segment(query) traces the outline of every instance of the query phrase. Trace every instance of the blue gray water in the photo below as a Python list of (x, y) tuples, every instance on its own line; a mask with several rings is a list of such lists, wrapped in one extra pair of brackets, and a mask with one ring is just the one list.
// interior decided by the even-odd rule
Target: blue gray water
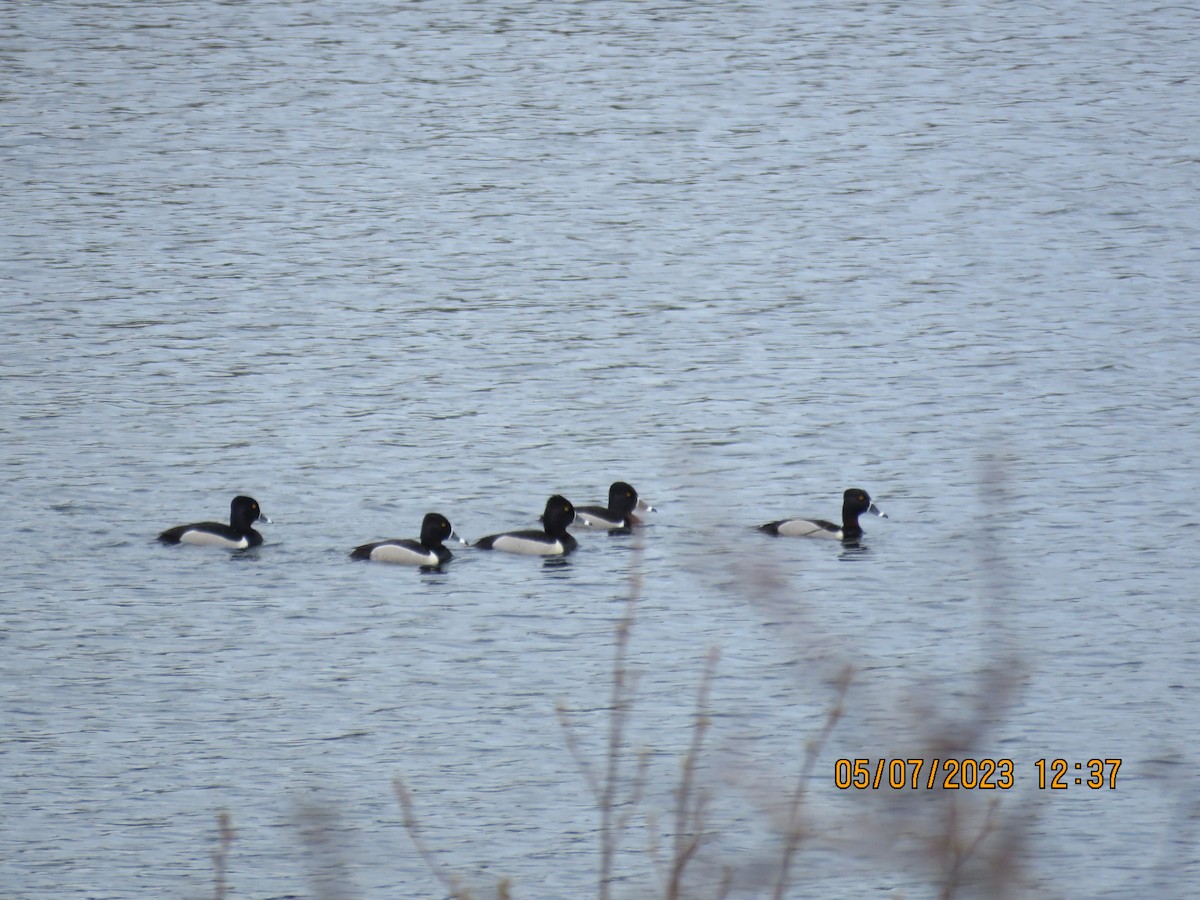
[[(0, 9), (1, 494), (6, 508), (0, 590), (0, 895), (27, 898), (213, 895), (218, 813), (237, 830), (225, 866), (230, 897), (445, 895), (406, 833), (392, 779), (408, 783), (429, 854), (480, 896), (508, 877), (518, 898), (594, 896), (600, 816), (578, 759), (603, 765), (616, 624), (637, 597), (627, 673), (636, 683), (623, 760), (646, 753), (646, 782), (616, 859), (614, 897), (661, 896), (675, 787), (708, 652), (719, 649), (697, 788), (710, 797), (689, 885), (702, 897), (730, 870), (737, 896), (767, 896), (787, 797), (851, 667), (845, 712), (805, 780), (804, 831), (789, 897), (938, 896), (950, 813), (967, 841), (987, 832), (962, 872), (967, 895), (1007, 882), (1034, 896), (1190, 896), (1199, 880), (1197, 758), (1200, 665), (1196, 363), (1200, 274), (1199, 24), (1187, 5), (1124, 3), (327, 3), (12, 3)], [(593, 504), (620, 477), (661, 509), (637, 537), (586, 536), (566, 566), (465, 551), (441, 574), (349, 562), (346, 551), (365, 540), (415, 535), (425, 511), (443, 511), (466, 538), (532, 523), (550, 492)], [(837, 791), (834, 761), (937, 755), (1013, 759), (1017, 785), (1010, 791)], [(224, 516), (234, 493), (251, 493), (274, 520), (261, 549), (241, 554), (152, 543), (165, 526)], [(890, 518), (869, 520), (862, 548), (764, 537), (749, 526), (786, 515), (834, 516), (846, 486), (866, 487)], [(1038, 790), (1035, 760), (1122, 759), (1115, 790)], [(574, 710), (566, 733), (554, 706)]]

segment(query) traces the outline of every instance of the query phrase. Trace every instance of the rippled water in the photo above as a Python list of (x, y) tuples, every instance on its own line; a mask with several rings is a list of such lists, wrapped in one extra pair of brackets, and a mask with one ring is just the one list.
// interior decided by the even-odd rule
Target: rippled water
[[(1200, 877), (1197, 843), (1197, 402), (1197, 21), (1188, 7), (1151, 4), (291, 3), (13, 4), (0, 10), (3, 328), (0, 491), (9, 509), (0, 574), (0, 894), (16, 897), (209, 896), (220, 810), (234, 823), (226, 874), (231, 896), (438, 896), (443, 890), (407, 836), (391, 780), (408, 783), (430, 854), (485, 897), (507, 876), (517, 897), (568, 898), (595, 893), (599, 815), (576, 756), (602, 765), (616, 624), (638, 597), (627, 662), (637, 687), (625, 747), (649, 752), (646, 787), (617, 860), (616, 897), (661, 895), (650, 834), (667, 853), (675, 788), (709, 648), (719, 648), (700, 772), (709, 837), (689, 871), (701, 897), (730, 869), (739, 896), (768, 896), (781, 809), (851, 666), (845, 712), (806, 778), (805, 831), (791, 896), (936, 895), (945, 878), (936, 853), (952, 809), (971, 840), (1000, 800), (964, 877), (1038, 896), (1188, 896)], [(660, 511), (638, 537), (586, 536), (566, 566), (465, 551), (441, 574), (349, 562), (347, 550), (369, 539), (415, 535), (424, 512), (441, 510), (467, 538), (533, 522), (549, 492), (595, 504), (615, 478), (629, 479)], [(1014, 759), (1012, 791), (837, 791), (834, 760), (938, 755)], [(274, 520), (262, 549), (240, 554), (153, 544), (162, 527), (221, 516), (237, 492), (252, 493)], [(864, 486), (891, 518), (870, 521), (863, 547), (769, 539), (748, 527), (787, 514), (836, 515), (842, 489)], [(1035, 760), (1121, 758), (1116, 790), (1037, 790)], [(554, 705), (574, 710), (566, 733)]]

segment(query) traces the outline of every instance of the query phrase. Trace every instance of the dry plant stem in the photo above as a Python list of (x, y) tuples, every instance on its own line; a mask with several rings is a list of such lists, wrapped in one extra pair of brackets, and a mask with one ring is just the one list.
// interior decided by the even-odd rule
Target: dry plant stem
[(313, 898), (317, 900), (347, 900), (357, 894), (352, 885), (353, 870), (344, 858), (338, 837), (338, 808), (310, 800), (302, 800), (297, 804), (294, 816), (294, 823), (305, 851), (305, 860), (309, 867)]
[(644, 788), (650, 760), (650, 754), (646, 751), (639, 753), (637, 769), (630, 790), (629, 795), (624, 802), (625, 812), (616, 819), (615, 831), (618, 837), (625, 834), (634, 813), (641, 803)]
[(236, 834), (232, 827), (230, 814), (226, 811), (221, 811), (218, 816), (218, 845), (211, 854), (215, 872), (215, 900), (225, 900), (227, 893), (227, 887), (226, 876), (229, 851)]
[[(404, 826), (418, 854), (429, 870), (446, 889), (455, 900), (468, 900), (469, 894), (460, 884), (457, 878), (449, 873), (439, 864), (421, 836), (411, 795), (402, 779), (398, 776), (393, 779), (393, 788), (402, 810)], [(507, 884), (502, 882), (500, 888), (500, 896), (507, 894)]]
[(617, 627), (615, 643), (608, 743), (604, 778), (600, 786), (601, 839), (599, 883), (599, 900), (609, 900), (613, 866), (620, 837), (618, 823), (614, 824), (614, 816), (620, 784), (620, 752), (624, 737), (625, 727), (631, 705), (631, 690), (626, 686), (629, 675), (627, 667), (628, 646), (638, 598), (634, 594), (627, 602), (625, 612)]
[[(598, 807), (603, 808), (605, 795), (596, 776), (593, 768), (580, 749), (573, 725), (569, 718), (569, 712), (561, 700), (556, 706), (557, 717), (566, 739), (568, 749), (584, 777)], [(621, 804), (626, 807), (626, 811), (614, 820), (613, 832), (617, 835), (623, 834), (627, 828), (634, 812), (641, 800), (650, 760), (649, 752), (640, 752), (638, 758), (638, 766), (631, 785), (629, 797)]]
[(696, 854), (703, 838), (705, 810), (708, 798), (706, 792), (695, 792), (695, 774), (705, 736), (711, 723), (706, 712), (709, 694), (720, 652), (713, 647), (709, 652), (699, 687), (692, 731), (692, 741), (683, 763), (680, 781), (676, 796), (674, 843), (670, 876), (666, 894), (668, 900), (676, 900), (680, 895), (683, 875), (687, 865)]
[(844, 714), (844, 703), (853, 675), (853, 669), (848, 665), (842, 672), (838, 680), (835, 700), (817, 737), (808, 743), (798, 779), (789, 804), (786, 835), (780, 861), (779, 877), (772, 894), (773, 900), (782, 900), (790, 883), (791, 869), (804, 834), (801, 816), (807, 785), (811, 781), (817, 760), (830, 738), (834, 729)]
[(601, 803), (602, 793), (600, 784), (593, 768), (582, 752), (575, 734), (574, 728), (569, 717), (569, 712), (565, 704), (560, 699), (556, 704), (556, 713), (560, 727), (563, 731), (569, 753), (575, 761), (589, 788), (597, 804)]
[(732, 894), (733, 884), (734, 870), (732, 866), (726, 865), (723, 869), (722, 878), (715, 896), (715, 900), (724, 900)]
[(951, 797), (945, 838), (946, 871), (939, 896), (940, 900), (951, 900), (957, 893), (961, 885), (963, 867), (978, 850), (984, 840), (992, 832), (994, 815), (999, 807), (999, 799), (994, 799), (989, 805), (984, 822), (975, 838), (964, 847), (957, 838), (961, 826), (958, 821), (956, 796)]
[(599, 776), (582, 752), (566, 706), (561, 701), (556, 704), (556, 713), (570, 752), (584, 777), (600, 811), (600, 849), (598, 897), (602, 900), (609, 900), (615, 860), (620, 841), (641, 798), (649, 763), (649, 754), (640, 754), (637, 769), (624, 804), (625, 812), (617, 815), (622, 785), (621, 774), (621, 754), (627, 721), (632, 708), (635, 681), (627, 666), (628, 648), (638, 600), (641, 590), (641, 559), (643, 547), (639, 537), (634, 542), (629, 593), (624, 612), (617, 625), (615, 635), (612, 690), (610, 699), (608, 735), (603, 776)]

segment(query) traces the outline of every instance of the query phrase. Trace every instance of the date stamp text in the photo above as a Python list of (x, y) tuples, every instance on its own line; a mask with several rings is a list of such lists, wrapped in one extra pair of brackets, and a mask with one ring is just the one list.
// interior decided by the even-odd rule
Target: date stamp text
[[(834, 766), (834, 785), (840, 790), (920, 789), (1010, 790), (1018, 784), (1018, 767), (1011, 758), (935, 758), (851, 759), (837, 759)], [(1097, 758), (1076, 762), (1061, 758), (1035, 760), (1032, 765), (1039, 789), (1065, 790), (1072, 786), (1114, 790), (1122, 760), (1117, 758)]]

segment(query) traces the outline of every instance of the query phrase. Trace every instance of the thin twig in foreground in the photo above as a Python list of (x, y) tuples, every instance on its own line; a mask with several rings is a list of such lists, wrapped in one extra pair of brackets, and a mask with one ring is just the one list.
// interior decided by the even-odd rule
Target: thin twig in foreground
[(790, 883), (791, 869), (804, 834), (801, 815), (806, 789), (812, 777), (818, 757), (828, 742), (834, 729), (844, 714), (844, 703), (853, 675), (853, 668), (847, 665), (839, 676), (835, 700), (817, 737), (808, 743), (801, 769), (789, 806), (785, 841), (781, 856), (779, 876), (772, 897), (776, 900), (782, 900)]
[(626, 724), (631, 705), (631, 691), (628, 687), (627, 653), (638, 598), (634, 595), (627, 601), (625, 613), (617, 625), (615, 642), (608, 742), (604, 779), (600, 786), (601, 848), (599, 879), (599, 900), (609, 900), (613, 866), (619, 842), (618, 824), (614, 824), (613, 817), (617, 802), (620, 785), (620, 759)]
[[(469, 894), (460, 884), (457, 878), (445, 870), (436, 859), (422, 838), (411, 795), (401, 777), (397, 776), (393, 779), (393, 788), (402, 810), (404, 826), (418, 854), (429, 870), (456, 900), (469, 900)], [(502, 882), (501, 890), (506, 890)]]
[(993, 819), (1000, 803), (999, 798), (993, 799), (989, 805), (984, 821), (978, 833), (970, 843), (963, 847), (957, 839), (956, 833), (959, 829), (957, 818), (956, 797), (952, 797), (950, 811), (947, 822), (947, 833), (945, 837), (947, 864), (945, 875), (939, 897), (943, 900), (951, 900), (957, 893), (961, 884), (963, 867), (979, 849), (983, 841), (993, 831)]
[(719, 655), (718, 648), (710, 649), (698, 691), (692, 729), (692, 742), (683, 761), (680, 783), (676, 795), (674, 846), (670, 877), (666, 894), (668, 900), (676, 900), (680, 895), (683, 875), (687, 865), (698, 851), (703, 838), (705, 810), (708, 798), (706, 792), (696, 792), (694, 785), (695, 775), (704, 739), (710, 724), (707, 712), (708, 699)]
[(227, 885), (226, 878), (228, 857), (230, 848), (236, 835), (231, 823), (231, 818), (228, 812), (223, 810), (218, 814), (218, 845), (211, 853), (215, 874), (215, 900), (225, 900), (227, 893)]

